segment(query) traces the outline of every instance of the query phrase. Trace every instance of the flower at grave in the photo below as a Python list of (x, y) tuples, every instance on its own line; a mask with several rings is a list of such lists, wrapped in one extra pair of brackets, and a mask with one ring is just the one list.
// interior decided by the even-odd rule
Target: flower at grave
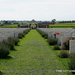
[(67, 42), (62, 43), (65, 44)]
[(53, 35), (56, 36), (56, 34)]
[(67, 42), (71, 41), (69, 40), (65, 41)]
[(63, 43), (66, 50), (69, 50), (69, 41), (71, 40), (67, 40), (67, 41)]
[(59, 35), (62, 33), (55, 33)]
[(65, 49), (69, 50), (69, 44), (70, 40), (75, 40), (75, 37), (69, 37), (67, 41), (66, 39), (66, 43), (65, 41), (63, 44), (65, 48)]
[(66, 50), (64, 47), (63, 50)]

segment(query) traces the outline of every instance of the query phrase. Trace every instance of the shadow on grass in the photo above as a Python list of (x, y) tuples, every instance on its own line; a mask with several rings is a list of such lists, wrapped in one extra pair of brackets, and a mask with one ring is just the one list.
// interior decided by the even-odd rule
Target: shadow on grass
[(12, 57), (10, 56), (5, 57), (7, 58), (3, 58), (6, 59), (12, 59)]
[(14, 48), (9, 51), (18, 51)]
[(70, 57), (62, 57), (59, 55), (57, 56), (60, 58), (66, 59)]
[(13, 51), (18, 51), (16, 49), (12, 49), (14, 50), (10, 50)]
[(12, 59), (12, 57), (10, 56), (8, 56), (4, 58), (0, 58), (1, 59)]
[(17, 45), (15, 46), (19, 46), (21, 45)]
[(0, 70), (0, 75), (4, 75), (3, 74)]

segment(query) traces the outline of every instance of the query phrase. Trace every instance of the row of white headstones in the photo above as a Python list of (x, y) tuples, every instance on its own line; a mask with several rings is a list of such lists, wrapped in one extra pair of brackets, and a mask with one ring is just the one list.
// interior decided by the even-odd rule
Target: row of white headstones
[[(60, 35), (57, 34), (56, 37), (58, 39), (58, 43), (56, 44), (61, 45), (62, 48), (64, 48), (64, 44), (63, 43), (67, 41), (69, 38), (70, 37), (75, 37), (75, 29), (71, 28), (37, 28), (47, 33), (48, 35), (48, 39), (50, 37), (54, 38), (55, 37), (54, 34), (58, 33), (60, 33)], [(70, 52), (68, 53), (72, 54), (75, 54), (75, 40), (70, 40), (69, 47)]]
[(10, 37), (18, 37), (19, 32), (20, 33), (23, 33), (23, 31), (29, 28), (0, 28), (0, 42), (3, 42), (1, 41), (6, 40)]

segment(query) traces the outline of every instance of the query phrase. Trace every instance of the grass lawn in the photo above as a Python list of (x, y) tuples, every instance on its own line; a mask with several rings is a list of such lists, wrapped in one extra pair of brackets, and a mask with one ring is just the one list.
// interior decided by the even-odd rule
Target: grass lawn
[(15, 25), (6, 25), (0, 26), (0, 28), (18, 28), (17, 24), (13, 24)]
[(50, 47), (44, 38), (42, 38), (40, 34), (35, 30), (31, 30), (23, 39), (20, 39), (19, 46), (15, 46), (15, 51), (11, 51), (10, 57), (7, 59), (0, 59), (0, 68), (4, 74), (5, 75), (70, 75), (68, 74), (72, 75), (69, 73), (69, 74), (66, 72), (58, 72), (55, 70), (67, 70), (67, 68), (62, 62), (57, 55), (58, 51), (56, 54), (52, 49), (52, 47)]
[(50, 28), (75, 28), (75, 23), (56, 23), (58, 24), (50, 25)]

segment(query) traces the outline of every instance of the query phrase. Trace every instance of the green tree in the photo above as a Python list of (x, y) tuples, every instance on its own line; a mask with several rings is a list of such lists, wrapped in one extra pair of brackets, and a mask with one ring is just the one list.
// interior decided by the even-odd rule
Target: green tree
[(10, 23), (8, 21), (4, 21), (4, 23)]
[(53, 25), (54, 24), (56, 23), (56, 19), (54, 19), (51, 21)]

